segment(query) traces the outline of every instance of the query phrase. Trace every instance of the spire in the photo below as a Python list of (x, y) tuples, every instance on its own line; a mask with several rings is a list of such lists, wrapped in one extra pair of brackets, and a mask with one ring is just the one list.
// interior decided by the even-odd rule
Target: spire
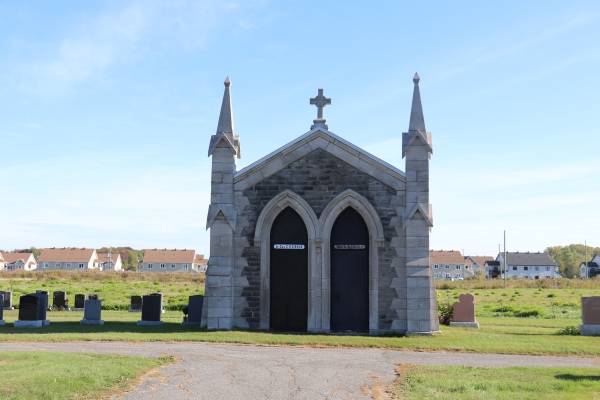
[(420, 77), (416, 72), (413, 79), (414, 85), (414, 90), (413, 94), (411, 114), (410, 116), (409, 131), (426, 131), (423, 112), (421, 101), (419, 86)]
[(231, 141), (233, 137), (234, 127), (233, 113), (232, 110), (230, 92), (231, 81), (228, 76), (224, 82), (225, 88), (217, 129), (217, 133), (223, 133), (228, 136)]

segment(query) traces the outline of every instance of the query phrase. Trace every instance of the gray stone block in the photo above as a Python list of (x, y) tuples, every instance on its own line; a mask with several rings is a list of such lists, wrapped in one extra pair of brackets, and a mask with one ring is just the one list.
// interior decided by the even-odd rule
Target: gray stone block
[(141, 321), (137, 321), (137, 325), (140, 326), (156, 326), (163, 325), (163, 321), (149, 321), (139, 320)]
[[(102, 320), (90, 320), (82, 319), (80, 322), (81, 325), (104, 325), (104, 321)], [(140, 325), (139, 322), (141, 322), (140, 320), (138, 323), (138, 325)], [(147, 320), (146, 322), (148, 322)]]
[[(450, 326), (463, 327), (479, 329), (479, 323), (477, 322), (450, 322)], [(599, 329), (599, 333), (600, 335), (600, 331)]]
[(579, 324), (579, 331), (582, 336), (600, 336), (600, 325), (583, 324)]
[(14, 327), (17, 328), (38, 328), (44, 326), (44, 321), (40, 320), (33, 321), (21, 320), (15, 320), (14, 323)]

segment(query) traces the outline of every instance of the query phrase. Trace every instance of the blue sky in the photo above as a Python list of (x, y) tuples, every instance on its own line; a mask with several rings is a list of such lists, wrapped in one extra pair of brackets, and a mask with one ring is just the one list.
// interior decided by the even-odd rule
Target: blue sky
[(539, 251), (548, 246), (587, 242), (600, 247), (599, 182), (600, 5), (596, 2), (386, 2), (156, 1), (50, 2), (0, 2), (0, 177), (0, 249), (58, 246), (96, 247), (111, 246), (190, 248), (208, 254), (209, 237), (204, 228), (209, 197), (210, 160), (207, 156), (208, 141), (216, 129), (225, 76), (230, 75), (236, 132), (243, 140), (238, 170), (308, 131), (317, 110), (308, 101), (322, 87), (333, 104), (324, 110), (331, 131), (404, 170), (400, 134), (408, 128), (413, 74), (418, 70), (427, 129), (433, 133), (434, 151), (431, 161), (431, 198), (434, 214), (431, 248), (464, 250), (468, 254), (496, 254), (506, 228), (509, 251)]

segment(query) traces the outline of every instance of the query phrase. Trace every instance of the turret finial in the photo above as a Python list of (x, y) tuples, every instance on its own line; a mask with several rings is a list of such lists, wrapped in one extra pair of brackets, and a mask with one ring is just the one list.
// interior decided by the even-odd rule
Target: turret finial
[(421, 101), (419, 85), (420, 77), (416, 73), (413, 79), (414, 85), (414, 90), (413, 95), (411, 112), (409, 126), (409, 131), (421, 131), (425, 132), (425, 125), (423, 111)]
[(420, 78), (417, 72), (416, 72), (413, 78), (413, 82), (418, 84), (420, 80)]
[(230, 87), (231, 86), (231, 82), (228, 76), (227, 76), (224, 82), (224, 84), (226, 87)]

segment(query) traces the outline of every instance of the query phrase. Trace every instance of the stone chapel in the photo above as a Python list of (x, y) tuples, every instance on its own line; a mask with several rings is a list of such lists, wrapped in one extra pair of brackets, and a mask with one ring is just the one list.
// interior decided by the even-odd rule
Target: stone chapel
[(243, 169), (236, 171), (236, 159), (241, 157), (240, 136), (235, 134), (230, 91), (231, 81), (227, 78), (216, 134), (211, 137), (207, 155), (212, 156), (211, 197), (206, 226), (210, 231), (210, 255), (207, 272), (202, 326), (212, 329), (242, 328), (297, 332), (342, 332), (430, 334), (439, 330), (435, 286), (429, 262), (429, 235), (432, 224), (432, 210), (429, 201), (429, 161), (432, 151), (432, 136), (425, 128), (419, 86), (420, 77), (415, 73), (409, 127), (402, 137), (402, 157), (406, 159), (404, 172), (372, 155), (330, 131), (322, 110), (331, 103), (321, 88), (309, 104), (317, 105), (318, 115), (309, 131)]

